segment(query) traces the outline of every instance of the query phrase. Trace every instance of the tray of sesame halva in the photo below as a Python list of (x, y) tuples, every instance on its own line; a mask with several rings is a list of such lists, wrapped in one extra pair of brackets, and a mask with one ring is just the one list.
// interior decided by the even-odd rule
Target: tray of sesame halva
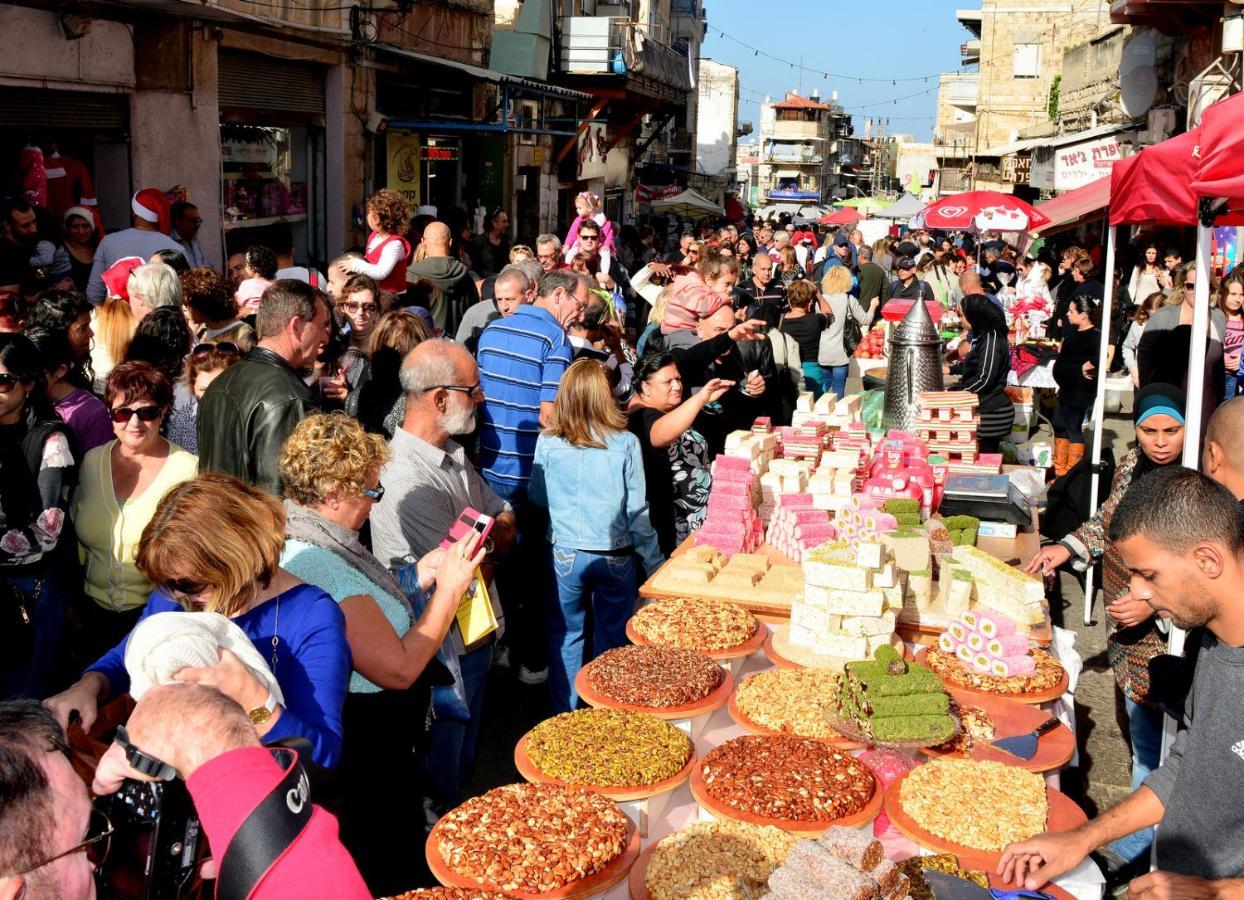
[(729, 701), (728, 712), (733, 721), (749, 733), (760, 735), (790, 735), (827, 741), (840, 749), (859, 749), (866, 745), (845, 737), (830, 726), (825, 716), (832, 709), (837, 673), (821, 669), (791, 669), (775, 668), (753, 674), (740, 681)]
[(916, 653), (915, 661), (933, 670), (944, 682), (948, 689), (987, 696), (1001, 696), (1027, 704), (1042, 704), (1057, 699), (1066, 691), (1069, 684), (1069, 673), (1051, 653), (1039, 648), (1032, 648), (1031, 653), (1036, 665), (1035, 671), (1029, 675), (1001, 677), (979, 672), (965, 665), (963, 661), (935, 646), (925, 646)]
[(955, 854), (965, 867), (994, 870), (1006, 845), (1041, 834), (1072, 830), (1088, 820), (1084, 812), (1068, 796), (1047, 786), (1039, 774), (995, 761), (943, 758), (924, 763), (897, 779), (885, 790), (885, 811), (896, 829), (915, 843), (930, 850)]
[[(767, 659), (777, 667), (787, 669), (815, 669), (842, 672), (846, 662), (854, 661), (843, 657), (816, 653), (811, 648), (792, 644), (789, 639), (790, 627), (789, 622), (771, 625), (762, 647)], [(904, 659), (911, 660), (910, 651), (897, 635), (891, 639), (891, 644), (902, 654)]]
[(624, 880), (641, 850), (638, 829), (613, 800), (585, 788), (530, 784), (509, 784), (470, 799), (442, 817), (431, 830), (426, 841), (426, 855), (431, 872), (444, 887), (501, 891), (505, 896), (527, 900), (574, 900), (600, 894)]
[(520, 738), (515, 748), (515, 764), (522, 777), (532, 783), (585, 787), (621, 802), (644, 799), (670, 791), (688, 779), (696, 760), (693, 743), (685, 733), (674, 725), (645, 713), (606, 709), (582, 709), (554, 716), (536, 726)]
[(644, 850), (630, 872), (628, 880), (631, 900), (751, 900), (766, 893), (768, 876), (784, 862), (789, 851), (801, 838), (774, 827), (721, 820), (695, 823), (669, 835)]
[(727, 602), (682, 597), (651, 602), (640, 609), (627, 621), (626, 635), (634, 644), (692, 650), (718, 661), (737, 659), (749, 655), (762, 647), (767, 631), (750, 612)]
[(629, 645), (609, 650), (582, 667), (576, 675), (575, 688), (580, 698), (593, 707), (647, 713), (666, 720), (687, 719), (713, 712), (726, 703), (734, 690), (734, 678), (718, 664), (701, 653), (689, 650), (643, 645)]
[(832, 825), (856, 826), (872, 819), (882, 807), (883, 793), (876, 778), (864, 763), (821, 740), (788, 736), (746, 735), (728, 740), (699, 759), (690, 776), (690, 792), (702, 808), (714, 817), (752, 824), (774, 826), (798, 835), (818, 836)]
[(788, 620), (793, 600), (803, 591), (802, 568), (787, 556), (763, 543), (752, 553), (738, 553), (727, 557), (708, 544), (697, 545), (695, 535), (691, 535), (671, 553), (669, 557), (638, 590), (639, 596), (646, 599), (669, 599), (677, 597), (718, 600), (735, 604), (760, 616), (775, 620)]

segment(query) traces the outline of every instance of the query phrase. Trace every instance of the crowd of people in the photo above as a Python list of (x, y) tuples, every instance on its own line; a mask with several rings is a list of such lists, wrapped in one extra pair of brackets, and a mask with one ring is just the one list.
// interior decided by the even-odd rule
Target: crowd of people
[[(326, 787), (318, 796), (340, 824), (317, 809), (297, 845), (267, 876), (274, 897), (329, 879), (338, 897), (396, 893), (431, 881), (420, 852), (424, 829), (461, 800), (475, 761), (488, 674), (494, 667), (546, 688), (553, 711), (576, 709), (575, 673), (594, 656), (622, 644), (639, 583), (704, 521), (714, 459), (730, 433), (762, 417), (788, 424), (800, 392), (845, 394), (849, 358), (887, 302), (933, 302), (955, 311), (968, 335), (945, 364), (980, 400), (983, 449), (1011, 432), (1009, 309), (1035, 296), (1050, 304), (1049, 329), (1064, 339), (1053, 373), (1061, 386), (1054, 421), (1060, 471), (1080, 457), (1102, 332), (1098, 248), (1023, 256), (1004, 244), (922, 231), (865, 245), (860, 232), (756, 220), (751, 227), (610, 222), (594, 194), (579, 194), (569, 231), (512, 244), (506, 212), (491, 210), (473, 238), (459, 216), (413, 215), (402, 196), (382, 189), (366, 203), (367, 239), (320, 271), (295, 259), (292, 242), (246, 248), (213, 271), (198, 237), (198, 209), (145, 189), (132, 197), (132, 227), (93, 241), (94, 217), (72, 208), (53, 236), (20, 198), (0, 209), (0, 575), (4, 698), (0, 706), (1, 834), (32, 834), (22, 847), (0, 838), (0, 886), (29, 887), (25, 896), (84, 897), (81, 850), (97, 845), (84, 792), (68, 772), (64, 728), (88, 730), (128, 690), (139, 703), (94, 777), (100, 794), (144, 773), (136, 758), (162, 760), (186, 780), (213, 847), (224, 848), (248, 811), (284, 774), (257, 746), (294, 743)], [(1211, 703), (1229, 695), (1241, 643), (1231, 586), (1244, 562), (1244, 535), (1210, 482), (1178, 468), (1185, 400), (1163, 335), (1189, 323), (1194, 271), (1149, 249), (1130, 278), (1129, 321), (1108, 329), (1138, 383), (1137, 440), (1099, 514), (1030, 563), (1036, 572), (1106, 554), (1112, 660), (1128, 703), (1137, 793), (1114, 818), (1076, 839), (1038, 839), (1008, 851), (1005, 865), (1037, 881), (1099, 845), (1164, 821), (1158, 860), (1180, 873), (1238, 874), (1234, 851), (1195, 871), (1176, 839), (1217, 846), (1191, 812), (1205, 777), (1197, 728), (1175, 763), (1156, 765), (1156, 713), (1145, 676), (1165, 609), (1176, 622), (1208, 627)], [(1223, 279), (1211, 377), (1232, 396), (1244, 334), (1244, 276)], [(1213, 479), (1243, 494), (1241, 399), (1223, 406), (1210, 425), (1205, 468)], [(176, 664), (178, 639), (227, 634), (214, 665)], [(462, 602), (479, 603), (497, 626), (466, 634), (457, 613)], [(1217, 568), (1167, 587), (1207, 554)], [(1143, 832), (1117, 851), (1135, 860), (1152, 838)], [(35, 265), (44, 242), (66, 251), (55, 265)], [(1166, 512), (1151, 520), (1143, 510), (1157, 496)]]

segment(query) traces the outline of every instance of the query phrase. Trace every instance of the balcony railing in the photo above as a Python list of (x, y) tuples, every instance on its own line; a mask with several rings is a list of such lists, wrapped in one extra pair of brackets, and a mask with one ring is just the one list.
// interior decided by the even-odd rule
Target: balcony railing
[(977, 104), (979, 84), (976, 75), (969, 77), (957, 76), (952, 79), (943, 80), (943, 100), (951, 105), (974, 108)]
[(824, 156), (820, 154), (805, 155), (801, 154), (783, 153), (766, 153), (764, 158), (765, 162), (800, 165), (820, 165), (824, 160)]
[(623, 18), (597, 17), (563, 17), (562, 22), (561, 69), (568, 74), (643, 76), (680, 91), (691, 91), (691, 82), (688, 58), (664, 42), (654, 31)]

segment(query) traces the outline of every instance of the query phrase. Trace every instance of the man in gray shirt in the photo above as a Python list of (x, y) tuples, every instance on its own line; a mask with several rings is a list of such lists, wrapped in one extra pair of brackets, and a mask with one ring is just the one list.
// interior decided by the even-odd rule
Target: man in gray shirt
[(1192, 690), (1185, 704), (1184, 726), (1165, 761), (1132, 794), (1091, 822), (1070, 831), (1043, 835), (1008, 846), (999, 861), (998, 873), (1032, 890), (1078, 865), (1093, 849), (1147, 827), (1156, 826), (1157, 870), (1130, 882), (1128, 897), (1136, 900), (1244, 897), (1244, 704), (1244, 604), (1239, 587), (1244, 581), (1244, 511), (1229, 490), (1191, 469), (1172, 466), (1156, 469), (1132, 484), (1112, 517), (1109, 536), (1131, 572), (1130, 593), (1182, 629), (1206, 628)]
[[(406, 396), (405, 415), (391, 442), (392, 456), (380, 473), (385, 493), (369, 514), (375, 556), (392, 569), (400, 568), (408, 557), (419, 558), (436, 548), (464, 509), (469, 507), (496, 520), (489, 534), (489, 554), (506, 551), (514, 540), (515, 520), (510, 505), (498, 497), (469, 462), (462, 446), (450, 437), (469, 433), (474, 429), (478, 407), (483, 401), (476, 362), (464, 348), (444, 338), (422, 342), (407, 356), (399, 377)], [(435, 813), (441, 814), (456, 805), (474, 759), (485, 682), (498, 632), (463, 650), (460, 659), (469, 717), (463, 718), (461, 710), (445, 705), (437, 691), (437, 717), (433, 724), (425, 764)], [(462, 642), (456, 623), (445, 640)], [(489, 572), (483, 574), (494, 596), (494, 610), (499, 610)]]

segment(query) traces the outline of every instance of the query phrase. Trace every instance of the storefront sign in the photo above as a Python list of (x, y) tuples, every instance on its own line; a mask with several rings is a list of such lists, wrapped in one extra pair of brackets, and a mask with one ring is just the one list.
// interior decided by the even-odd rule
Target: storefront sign
[(420, 205), (420, 147), (421, 143), (419, 135), (407, 132), (389, 131), (386, 136), (387, 166), (387, 188), (403, 195), (412, 207)]
[(1014, 154), (1001, 158), (1001, 174), (1004, 181), (1013, 184), (1028, 184), (1032, 166), (1031, 156), (1026, 154)]
[(577, 179), (581, 181), (604, 178), (606, 174), (607, 137), (606, 122), (588, 122), (585, 129), (579, 134), (577, 149)]
[(677, 195), (684, 189), (677, 184), (672, 184), (661, 186), (652, 186), (640, 184), (635, 188), (634, 200), (637, 205), (650, 203), (655, 200), (664, 199)]
[(452, 161), (457, 161), (460, 157), (460, 152), (458, 147), (454, 146), (424, 146), (420, 148), (420, 159), (427, 161), (441, 162)]
[(1117, 135), (1056, 149), (1055, 153), (1054, 190), (1068, 190), (1084, 186), (1110, 174), (1114, 163), (1130, 153), (1130, 145), (1121, 144)]

